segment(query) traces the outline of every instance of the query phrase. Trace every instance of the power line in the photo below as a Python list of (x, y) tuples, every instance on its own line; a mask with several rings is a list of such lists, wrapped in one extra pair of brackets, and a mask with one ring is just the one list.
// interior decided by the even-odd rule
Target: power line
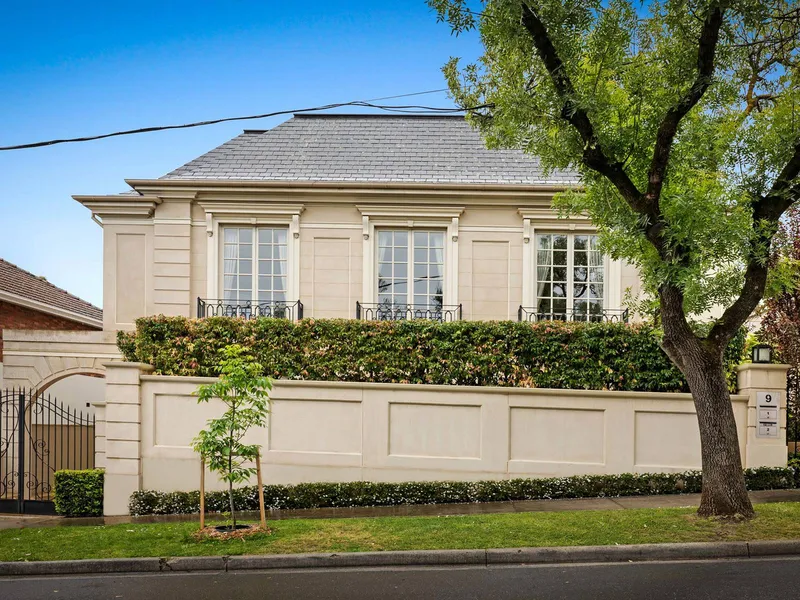
[(178, 129), (183, 129), (199, 127), (234, 121), (253, 120), (296, 113), (316, 112), (345, 107), (356, 107), (369, 108), (387, 111), (414, 114), (428, 113), (441, 114), (451, 114), (471, 111), (492, 107), (488, 105), (482, 105), (465, 109), (446, 107), (436, 107), (421, 105), (381, 105), (371, 103), (374, 101), (422, 95), (447, 91), (443, 88), (439, 89), (365, 100), (353, 101), (306, 108), (276, 111), (262, 114), (221, 118), (182, 124), (147, 127), (83, 137), (55, 139), (30, 143), (0, 147), (0, 151), (28, 149), (50, 146), (59, 144), (85, 142), (99, 140), (114, 137)]

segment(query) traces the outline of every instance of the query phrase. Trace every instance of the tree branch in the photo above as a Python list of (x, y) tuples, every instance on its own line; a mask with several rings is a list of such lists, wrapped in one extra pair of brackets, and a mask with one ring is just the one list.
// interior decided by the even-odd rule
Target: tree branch
[(764, 252), (768, 252), (775, 228), (784, 212), (800, 198), (800, 140), (795, 144), (793, 154), (779, 174), (769, 192), (754, 203), (753, 210), (753, 224), (755, 234), (751, 242), (743, 287), (739, 296), (716, 322), (709, 333), (708, 338), (718, 343), (727, 343), (744, 323), (761, 300), (766, 285), (768, 270), (767, 257)]
[(566, 120), (577, 130), (584, 144), (583, 155), (583, 162), (590, 168), (605, 176), (617, 189), (630, 206), (638, 212), (642, 212), (642, 194), (624, 170), (622, 163), (611, 161), (604, 152), (597, 138), (592, 124), (586, 111), (575, 102), (576, 95), (574, 86), (544, 24), (528, 3), (522, 2), (522, 23), (531, 36), (535, 47), (549, 74), (557, 94), (562, 102), (561, 117)]
[(711, 6), (704, 22), (699, 40), (697, 64), (697, 74), (691, 87), (667, 113), (658, 130), (650, 169), (648, 175), (648, 188), (645, 196), (648, 204), (658, 203), (674, 139), (682, 119), (702, 98), (711, 83), (715, 66), (715, 59), (720, 30), (722, 25), (724, 9), (718, 4)]

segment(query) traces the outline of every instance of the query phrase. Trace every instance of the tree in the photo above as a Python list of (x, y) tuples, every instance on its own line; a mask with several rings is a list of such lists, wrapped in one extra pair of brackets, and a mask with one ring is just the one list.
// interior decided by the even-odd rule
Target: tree
[[(427, 0), (456, 34), (478, 28), (485, 50), (477, 63), (461, 68), (454, 58), (443, 68), (452, 95), (492, 147), (519, 147), (540, 157), (546, 169), (576, 169), (581, 175), (582, 189), (559, 195), (555, 202), (562, 212), (587, 214), (597, 226), (605, 252), (638, 266), (646, 289), (657, 302), (663, 330), (662, 347), (686, 378), (696, 406), (702, 446), (703, 490), (699, 515), (754, 515), (745, 487), (735, 424), (723, 370), (723, 350), (761, 300), (766, 282), (771, 241), (782, 215), (800, 196), (800, 76), (798, 60), (800, 10), (794, 0), (656, 0), (648, 4), (624, 0), (486, 0), (472, 7), (467, 0)], [(725, 309), (705, 334), (694, 333), (690, 319), (717, 304)]]
[(800, 206), (795, 205), (787, 211), (775, 237), (770, 265), (771, 269), (762, 314), (762, 330), (759, 335), (774, 346), (781, 361), (791, 366), (787, 375), (787, 408), (788, 414), (787, 441), (796, 445), (800, 431), (798, 420), (798, 408), (800, 401)]
[(268, 392), (272, 388), (270, 379), (261, 375), (265, 369), (253, 357), (246, 354), (247, 350), (238, 344), (233, 344), (222, 349), (222, 359), (220, 363), (220, 376), (217, 382), (199, 386), (196, 392), (198, 403), (208, 402), (215, 398), (221, 400), (228, 408), (220, 418), (207, 420), (207, 428), (199, 432), (192, 443), (192, 448), (203, 457), (211, 471), (219, 474), (222, 480), (228, 483), (229, 500), (233, 529), (237, 528), (233, 492), (234, 485), (243, 483), (256, 474), (256, 467), (252, 466), (253, 461), (258, 460), (260, 446), (256, 444), (244, 444), (243, 439), (251, 427), (266, 427), (269, 410)]

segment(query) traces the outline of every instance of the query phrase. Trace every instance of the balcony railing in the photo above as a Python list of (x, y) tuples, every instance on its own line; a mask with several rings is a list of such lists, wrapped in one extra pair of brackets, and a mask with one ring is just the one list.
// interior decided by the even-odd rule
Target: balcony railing
[(442, 322), (460, 321), (462, 317), (462, 305), (445, 305), (431, 304), (427, 305), (411, 304), (373, 303), (366, 303), (356, 302), (356, 318), (362, 320), (389, 320), (393, 321), (400, 320), (414, 320), (425, 319)]
[(563, 321), (586, 322), (598, 322), (627, 323), (629, 318), (629, 310), (620, 308), (618, 309), (602, 309), (602, 311), (589, 313), (570, 310), (563, 312), (542, 312), (535, 308), (528, 308), (520, 306), (518, 310), (518, 321), (525, 321), (533, 322), (542, 321)]
[(303, 304), (299, 300), (294, 302), (278, 301), (259, 302), (245, 301), (214, 300), (198, 298), (197, 303), (197, 314), (198, 318), (217, 316), (236, 317), (248, 319), (263, 317), (281, 318), (292, 320), (298, 320), (303, 318)]

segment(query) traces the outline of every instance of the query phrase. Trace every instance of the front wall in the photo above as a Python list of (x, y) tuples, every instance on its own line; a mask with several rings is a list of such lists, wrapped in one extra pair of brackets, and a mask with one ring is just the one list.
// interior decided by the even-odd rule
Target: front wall
[[(675, 472), (699, 467), (699, 437), (692, 399), (689, 394), (650, 394), (646, 393), (517, 389), (286, 381), (276, 381), (272, 393), (272, 409), (267, 430), (259, 429), (248, 434), (248, 441), (262, 445), (264, 478), (271, 483), (296, 483), (306, 481), (367, 481), (465, 480), (644, 472)], [(199, 484), (199, 460), (189, 444), (208, 419), (221, 414), (221, 403), (198, 405), (192, 393), (206, 379), (144, 376), (141, 391), (142, 483), (143, 489), (176, 490), (196, 489)], [(747, 396), (732, 397), (741, 441), (746, 438)], [(209, 487), (222, 488), (214, 477), (206, 477)]]

